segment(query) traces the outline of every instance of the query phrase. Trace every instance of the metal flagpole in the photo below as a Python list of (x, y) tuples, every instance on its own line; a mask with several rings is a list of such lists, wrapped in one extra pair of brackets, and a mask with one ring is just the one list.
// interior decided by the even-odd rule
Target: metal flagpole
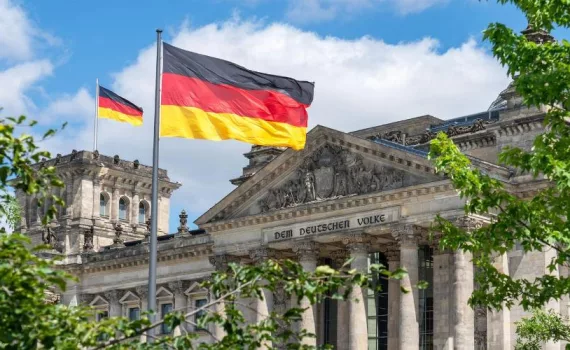
[(97, 150), (97, 146), (98, 128), (98, 118), (99, 98), (99, 84), (98, 79), (97, 77), (96, 81), (95, 108), (94, 130), (94, 132), (93, 151)]
[[(156, 275), (157, 253), (158, 198), (159, 141), (160, 115), (161, 80), (162, 62), (162, 50), (161, 29), (157, 29), (157, 52), (156, 69), (155, 92), (155, 113), (154, 126), (153, 149), (152, 189), (151, 218), (151, 224), (149, 262), (148, 302), (148, 310), (156, 312)], [(152, 342), (155, 330), (151, 328), (148, 332), (147, 342)], [(155, 315), (149, 315), (151, 324), (155, 322)]]

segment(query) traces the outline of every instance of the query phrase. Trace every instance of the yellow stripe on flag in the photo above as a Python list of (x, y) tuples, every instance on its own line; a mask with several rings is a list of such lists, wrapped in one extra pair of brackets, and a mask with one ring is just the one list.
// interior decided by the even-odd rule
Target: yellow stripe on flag
[(238, 140), (253, 144), (280, 147), (290, 147), (296, 150), (303, 149), (306, 141), (306, 127), (297, 127), (284, 123), (267, 121), (259, 118), (245, 117), (230, 113), (219, 113), (207, 112), (201, 109), (193, 107), (184, 107), (172, 105), (161, 105), (160, 136), (169, 137), (177, 137), (193, 139), (221, 140), (232, 139)]
[(100, 118), (110, 119), (131, 124), (135, 126), (139, 126), (142, 125), (142, 116), (131, 116), (108, 108), (98, 107), (98, 114)]

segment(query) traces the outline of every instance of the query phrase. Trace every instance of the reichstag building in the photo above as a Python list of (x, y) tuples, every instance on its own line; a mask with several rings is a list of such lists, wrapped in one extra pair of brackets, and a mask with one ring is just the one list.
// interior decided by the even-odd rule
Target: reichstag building
[[(432, 163), (426, 158), (429, 142), (440, 130), (448, 134), (477, 168), (503, 182), (508, 190), (524, 198), (533, 196), (541, 185), (540, 181), (521, 176), (498, 164), (497, 155), (504, 146), (516, 146), (529, 150), (534, 138), (543, 131), (544, 110), (523, 105), (511, 83), (485, 111), (449, 120), (443, 120), (427, 115), (349, 132), (317, 126), (308, 133), (306, 147), (303, 151), (255, 146), (245, 155), (247, 162), (241, 174), (231, 180), (236, 188), (196, 220), (197, 230), (188, 229), (186, 212), (178, 213), (180, 224), (177, 228), (168, 228), (170, 196), (181, 186), (169, 178), (166, 170), (159, 171), (159, 226), (157, 302), (159, 317), (173, 309), (199, 307), (208, 301), (208, 291), (200, 288), (200, 282), (230, 262), (249, 264), (265, 259), (296, 259), (309, 271), (321, 264), (337, 265), (353, 257), (353, 268), (365, 271), (369, 264), (382, 262), (392, 269), (407, 267), (410, 277), (401, 281), (388, 281), (377, 275), (373, 283), (382, 286), (382, 292), (369, 291), (365, 303), (330, 301), (311, 306), (313, 313), (302, 320), (303, 326), (317, 334), (316, 344), (331, 344), (342, 350), (387, 349), (513, 349), (515, 344), (515, 323), (527, 314), (518, 305), (498, 312), (470, 308), (466, 302), (475, 287), (473, 265), (467, 253), (438, 250), (438, 243), (427, 239), (427, 230), (437, 213), (468, 229), (486, 224), (488, 217), (464, 216), (463, 203), (448, 179), (435, 173)], [(55, 166), (66, 185), (59, 193), (68, 204), (46, 230), (41, 226), (36, 199), (16, 194), (25, 213), (20, 227), (36, 242), (51, 244), (54, 253), (64, 256), (64, 268), (79, 277), (79, 281), (59, 297), (59, 302), (70, 305), (89, 304), (97, 310), (97, 318), (121, 315), (136, 319), (147, 306), (148, 239), (151, 187), (151, 167), (131, 161), (87, 151), (75, 151), (41, 163)], [(497, 267), (510, 276), (527, 278), (544, 273), (553, 253), (547, 251), (524, 254), (521, 248), (497, 258)], [(253, 305), (256, 310), (284, 310), (290, 301), (278, 292)], [(429, 281), (429, 288), (402, 295), (399, 287), (413, 285), (420, 280)], [(568, 316), (569, 299), (565, 298), (548, 306)], [(187, 331), (200, 333), (200, 341), (212, 341), (208, 333), (188, 326)], [(545, 349), (563, 349), (564, 343), (544, 344)], [(211, 333), (220, 335), (220, 330), (212, 326)], [(248, 316), (254, 322), (258, 314), (252, 312)], [(164, 328), (162, 332), (181, 332)]]

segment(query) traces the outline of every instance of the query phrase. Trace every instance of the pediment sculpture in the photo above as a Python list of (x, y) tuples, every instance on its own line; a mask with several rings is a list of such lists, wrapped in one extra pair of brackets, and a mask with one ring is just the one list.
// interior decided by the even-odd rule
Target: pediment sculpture
[(406, 173), (400, 170), (373, 164), (368, 164), (361, 155), (353, 153), (339, 146), (327, 144), (312, 154), (306, 157), (292, 179), (280, 186), (269, 190), (266, 196), (258, 202), (261, 212), (265, 212), (273, 210), (296, 206), (302, 204), (354, 195), (359, 195), (402, 187)]

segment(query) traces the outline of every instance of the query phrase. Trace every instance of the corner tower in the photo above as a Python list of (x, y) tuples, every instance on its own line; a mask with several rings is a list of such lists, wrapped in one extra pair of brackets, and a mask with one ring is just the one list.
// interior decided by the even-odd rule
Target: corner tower
[[(15, 193), (23, 212), (20, 231), (25, 232), (30, 236), (34, 244), (47, 243), (60, 253), (72, 256), (88, 250), (98, 251), (102, 247), (113, 244), (118, 224), (122, 240), (127, 241), (144, 238), (147, 231), (147, 222), (150, 218), (152, 167), (139, 164), (138, 160), (132, 161), (122, 160), (117, 154), (113, 157), (105, 156), (95, 152), (73, 150), (71, 154), (65, 155), (58, 154), (54, 159), (44, 160), (34, 166), (39, 167), (54, 166), (57, 173), (65, 184), (63, 188), (55, 189), (55, 193), (65, 201), (65, 207), (58, 207), (57, 216), (45, 228), (41, 224), (41, 218), (50, 202), (38, 207), (38, 198)], [(166, 170), (159, 169), (158, 227), (159, 235), (168, 233), (170, 196), (182, 185), (170, 181)]]

